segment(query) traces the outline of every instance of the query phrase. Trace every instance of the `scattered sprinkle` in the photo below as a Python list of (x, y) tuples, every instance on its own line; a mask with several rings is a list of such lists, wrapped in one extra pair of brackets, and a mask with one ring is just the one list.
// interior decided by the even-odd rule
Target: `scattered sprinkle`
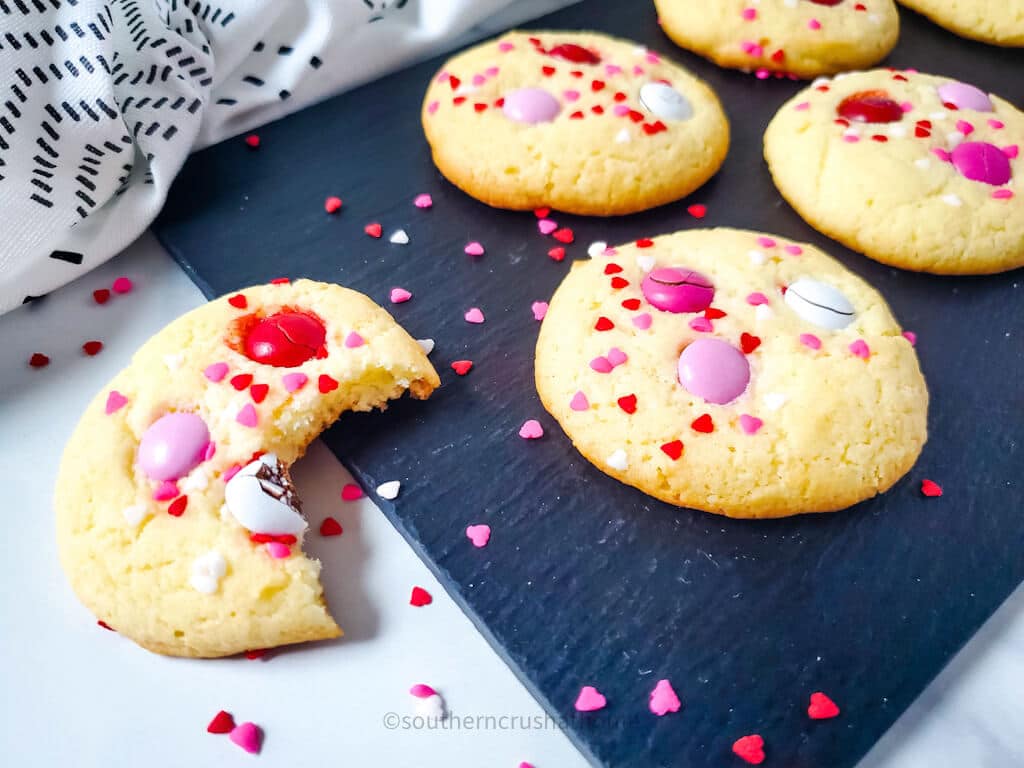
[(538, 220), (537, 225), (539, 232), (544, 235), (550, 235), (559, 227), (555, 221), (546, 218)]
[(660, 449), (673, 460), (678, 460), (681, 456), (684, 449), (684, 444), (678, 439), (662, 445), (661, 444)]
[(559, 246), (553, 248), (548, 251), (548, 255), (552, 260), (560, 262), (565, 258), (566, 252), (564, 247)]
[(96, 304), (103, 305), (110, 299), (111, 293), (109, 289), (98, 289), (93, 291), (92, 295)]
[(341, 493), (341, 498), (346, 501), (354, 501), (363, 498), (364, 493), (359, 485), (352, 483), (348, 483), (343, 486)]
[(460, 376), (465, 376), (473, 367), (473, 361), (469, 360), (459, 360), (457, 361), (453, 361), (451, 365), (452, 369)]
[(433, 350), (435, 346), (435, 343), (433, 339), (428, 338), (426, 339), (418, 339), (417, 342), (423, 350), (425, 354), (429, 355)]
[(255, 149), (259, 148), (260, 144), (260, 137), (256, 134), (250, 134), (244, 138), (244, 143), (251, 149)]
[(816, 692), (811, 694), (810, 701), (807, 712), (810, 718), (817, 720), (834, 718), (840, 714), (840, 708), (827, 695), (821, 692)]
[(575, 239), (573, 231), (569, 228), (556, 229), (551, 235), (558, 241), (565, 244), (571, 244)]
[(281, 542), (275, 541), (270, 541), (265, 544), (265, 548), (270, 556), (276, 559), (283, 559), (289, 557), (291, 553), (289, 546)]
[(471, 541), (475, 547), (480, 548), (484, 547), (488, 544), (491, 534), (491, 529), (489, 525), (483, 524), (471, 525), (466, 528), (466, 535)]
[(549, 304), (547, 302), (539, 301), (534, 301), (531, 306), (531, 310), (535, 320), (540, 321), (544, 319), (549, 308)]
[(542, 437), (544, 433), (542, 425), (537, 420), (531, 419), (523, 423), (519, 431), (519, 436), (524, 439), (538, 439)]
[(116, 390), (110, 390), (105, 406), (105, 414), (108, 415), (112, 414), (121, 409), (128, 401), (127, 397)]
[(575, 411), (587, 411), (590, 407), (588, 399), (582, 391), (577, 391), (572, 398), (570, 402), (570, 408)]
[(320, 534), (325, 537), (332, 537), (342, 535), (343, 529), (339, 522), (335, 518), (328, 516), (322, 522), (319, 529)]
[(340, 197), (330, 196), (325, 199), (324, 206), (324, 210), (329, 214), (337, 213), (342, 207), (343, 203)]
[(616, 449), (616, 450), (606, 458), (606, 464), (612, 468), (621, 471), (626, 471), (628, 468), (628, 457), (624, 449)]
[(236, 309), (244, 309), (248, 306), (246, 297), (242, 294), (235, 294), (228, 299), (228, 303)]
[(91, 340), (86, 342), (82, 345), (82, 349), (85, 354), (89, 356), (96, 356), (103, 348), (103, 342), (96, 340)]
[(113, 281), (112, 288), (113, 292), (119, 294), (128, 294), (133, 288), (133, 283), (127, 276), (120, 276)]
[(467, 322), (474, 324), (482, 324), (485, 320), (483, 313), (479, 308), (473, 307), (468, 310), (465, 314), (464, 317)]
[(390, 235), (389, 240), (392, 244), (405, 245), (410, 242), (410, 238), (404, 229), (399, 229)]
[(693, 217), (697, 219), (702, 219), (706, 216), (707, 210), (706, 205), (700, 204), (694, 204), (687, 207), (687, 212)]
[(927, 479), (921, 480), (921, 493), (927, 497), (940, 497), (943, 495), (943, 491), (942, 487), (933, 481)]
[(220, 581), (226, 573), (227, 564), (223, 556), (218, 551), (211, 551), (196, 558), (192, 563), (190, 583), (195, 590), (204, 594), (213, 594), (218, 590)]
[(745, 434), (750, 435), (756, 434), (760, 430), (763, 425), (763, 421), (759, 418), (748, 414), (741, 414), (739, 418), (739, 423), (742, 430)]
[(32, 354), (29, 359), (29, 366), (33, 368), (41, 368), (46, 367), (50, 362), (50, 358), (46, 355), (38, 352)]
[(378, 496), (384, 499), (393, 500), (399, 495), (401, 485), (400, 481), (395, 480), (385, 482), (379, 485), (376, 490)]
[(660, 717), (670, 712), (678, 712), (681, 707), (681, 703), (670, 683), (668, 679), (661, 679), (650, 693), (649, 698), (649, 708), (652, 713)]
[(858, 339), (849, 345), (849, 351), (854, 355), (866, 361), (870, 356), (870, 350), (866, 342), (862, 339)]
[(253, 754), (258, 754), (261, 748), (263, 735), (261, 730), (258, 726), (251, 722), (246, 722), (237, 726), (228, 734), (231, 741), (248, 753)]
[(596, 258), (603, 255), (608, 246), (606, 241), (595, 241), (588, 246), (587, 253), (592, 258)]
[(148, 507), (144, 504), (134, 504), (122, 510), (123, 517), (130, 526), (137, 527), (145, 519), (149, 516)]
[(706, 413), (700, 416), (691, 423), (691, 428), (695, 431), (702, 433), (709, 434), (714, 432), (714, 424), (711, 415)]
[(412, 293), (406, 289), (399, 287), (391, 289), (390, 296), (390, 301), (395, 304), (407, 302), (412, 298)]
[(820, 338), (813, 334), (808, 333), (804, 333), (799, 336), (800, 343), (813, 350), (819, 350), (822, 345)]
[(368, 235), (374, 238), (381, 238), (383, 229), (381, 224), (376, 222), (368, 224), (364, 227), (364, 232)]
[(344, 343), (347, 348), (357, 348), (362, 346), (365, 344), (365, 340), (359, 333), (352, 331), (347, 336)]
[(412, 589), (409, 604), (415, 607), (422, 607), (430, 604), (434, 601), (432, 595), (426, 590), (418, 586), (414, 586)]
[(282, 384), (287, 392), (292, 393), (301, 389), (308, 383), (308, 375), (301, 373), (296, 372), (287, 374), (282, 377)]
[(230, 733), (235, 727), (235, 723), (232, 715), (224, 710), (220, 710), (214, 717), (207, 726), (207, 732), (213, 734), (221, 734)]
[(482, 256), (485, 252), (485, 248), (478, 242), (474, 241), (469, 243), (465, 246), (464, 251), (467, 255), (474, 256)]
[(422, 209), (428, 209), (432, 207), (433, 203), (431, 195), (426, 193), (418, 194), (414, 201), (415, 207)]
[(241, 425), (252, 428), (256, 427), (258, 423), (258, 417), (255, 408), (251, 403), (248, 403), (240, 409), (236, 415), (236, 421)]
[(763, 737), (755, 734), (742, 737), (733, 743), (732, 750), (736, 755), (749, 764), (759, 764), (763, 762), (765, 758)]
[(592, 686), (584, 686), (580, 691), (575, 702), (574, 706), (577, 711), (584, 712), (596, 711), (602, 709), (606, 706), (606, 698), (597, 689)]
[(901, 334), (912, 346), (916, 346), (917, 340), (917, 336), (915, 332), (909, 331), (905, 331)]

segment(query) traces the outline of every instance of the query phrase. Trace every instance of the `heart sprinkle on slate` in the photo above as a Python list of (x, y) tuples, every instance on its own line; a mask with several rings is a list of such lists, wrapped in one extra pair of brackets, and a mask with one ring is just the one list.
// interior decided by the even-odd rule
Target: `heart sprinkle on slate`
[(566, 253), (565, 247), (558, 246), (553, 248), (548, 251), (548, 256), (553, 260), (557, 262), (564, 260)]
[(326, 537), (330, 537), (342, 535), (343, 529), (339, 522), (335, 518), (328, 516), (322, 522), (319, 531), (322, 536)]
[(573, 231), (569, 228), (562, 228), (554, 231), (552, 235), (556, 240), (564, 244), (569, 244), (573, 243), (575, 238)]
[(678, 712), (681, 707), (681, 703), (670, 683), (668, 679), (661, 679), (650, 693), (649, 698), (649, 708), (652, 713), (660, 717), (670, 712)]
[(474, 256), (482, 256), (485, 252), (485, 248), (478, 242), (474, 241), (469, 243), (465, 246), (464, 251), (467, 255)]
[(406, 289), (399, 287), (391, 289), (390, 296), (390, 301), (395, 304), (408, 302), (412, 297), (412, 293)]
[(460, 376), (464, 376), (473, 368), (473, 361), (469, 360), (460, 360), (458, 361), (454, 361), (451, 365), (452, 369)]
[(537, 420), (531, 419), (523, 423), (519, 431), (519, 436), (524, 439), (538, 439), (542, 437), (544, 433), (542, 426)]
[(693, 217), (697, 219), (702, 219), (706, 216), (707, 208), (704, 204), (694, 204), (687, 207), (687, 212)]
[(395, 480), (385, 482), (379, 485), (376, 490), (378, 496), (384, 499), (393, 500), (398, 496), (401, 486), (400, 481)]
[(214, 717), (207, 726), (207, 732), (213, 734), (221, 734), (230, 733), (235, 727), (235, 722), (231, 714), (221, 709)]
[(376, 238), (381, 238), (383, 229), (381, 224), (376, 222), (372, 223), (368, 224), (364, 227), (364, 232), (371, 237)]
[(921, 480), (921, 493), (927, 497), (940, 497), (943, 495), (943, 491), (942, 487), (933, 481), (928, 479)]
[(834, 718), (840, 714), (840, 708), (827, 695), (821, 692), (816, 692), (811, 694), (810, 701), (807, 712), (810, 718), (817, 720)]
[(431, 208), (433, 204), (432, 197), (426, 193), (421, 193), (414, 200), (415, 207), (422, 209), (427, 209)]
[(575, 709), (581, 712), (587, 712), (596, 711), (602, 709), (606, 706), (606, 698), (597, 689), (592, 686), (584, 686), (580, 691), (574, 705)]
[(418, 586), (413, 586), (410, 598), (410, 605), (417, 607), (422, 607), (431, 604), (433, 600), (432, 595), (426, 590)]
[(112, 285), (113, 292), (119, 294), (128, 294), (133, 288), (133, 283), (127, 276), (122, 276), (115, 279)]
[(247, 660), (257, 660), (267, 658), (269, 658), (267, 649), (254, 649), (245, 652), (244, 655)]
[(547, 207), (541, 207), (543, 208), (538, 208), (533, 211), (536, 218), (541, 219), (546, 218), (551, 214), (551, 209)]
[(390, 235), (389, 240), (392, 244), (405, 245), (410, 242), (410, 238), (404, 229), (399, 229)]
[(477, 525), (471, 525), (466, 528), (466, 535), (471, 541), (475, 547), (480, 548), (485, 547), (489, 540), (491, 533), (490, 525), (482, 524)]
[(531, 310), (535, 320), (542, 321), (546, 315), (550, 305), (546, 302), (540, 301), (534, 301), (531, 306)]
[(229, 734), (229, 739), (235, 744), (248, 753), (253, 754), (258, 754), (261, 748), (263, 735), (261, 729), (255, 724), (251, 722), (245, 722), (235, 727)]
[(742, 737), (735, 742), (732, 747), (733, 752), (747, 763), (756, 765), (761, 763), (765, 760), (764, 745), (764, 740), (760, 735), (754, 734)]
[(341, 493), (341, 498), (346, 501), (354, 501), (363, 498), (364, 493), (360, 486), (353, 483), (348, 483), (343, 486)]
[(33, 368), (41, 368), (46, 367), (50, 362), (50, 358), (46, 355), (38, 352), (32, 354), (29, 359), (29, 366)]
[(466, 322), (473, 324), (482, 324), (485, 320), (483, 313), (479, 308), (473, 307), (468, 310), (464, 315)]
[(255, 149), (259, 148), (260, 144), (260, 137), (256, 134), (251, 134), (245, 137), (244, 142), (250, 149)]
[(93, 291), (92, 295), (96, 304), (103, 305), (110, 299), (111, 293), (109, 289), (99, 289)]
[(103, 348), (103, 342), (96, 340), (91, 340), (86, 342), (82, 345), (82, 349), (85, 354), (89, 356), (96, 356)]
[(340, 197), (330, 196), (325, 199), (324, 206), (324, 210), (329, 214), (337, 213), (342, 207), (343, 203)]

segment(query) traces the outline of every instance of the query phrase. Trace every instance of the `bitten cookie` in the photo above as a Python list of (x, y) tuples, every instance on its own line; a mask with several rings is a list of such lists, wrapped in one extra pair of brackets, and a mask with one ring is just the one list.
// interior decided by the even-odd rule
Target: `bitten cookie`
[(635, 212), (682, 198), (706, 182), (721, 166), (729, 146), (729, 126), (715, 93), (685, 69), (634, 43), (592, 32), (511, 32), (458, 54), (447, 62), (428, 87), (422, 110), (423, 126), (437, 167), (454, 185), (491, 206), (514, 209), (551, 207), (570, 213), (605, 216)]
[(713, 0), (655, 0), (662, 28), (674, 42), (723, 66), (756, 71), (761, 78), (775, 72), (807, 77), (869, 67), (884, 58), (895, 47), (899, 32), (899, 17), (893, 0)]
[(335, 637), (342, 633), (326, 609), (318, 579), (320, 565), (299, 550), (306, 525), (287, 470), (309, 443), (344, 411), (381, 408), (408, 389), (415, 398), (427, 398), (440, 381), (419, 345), (383, 310), (361, 294), (338, 286), (301, 280), (294, 283), (255, 286), (214, 301), (179, 318), (149, 340), (88, 407), (65, 449), (55, 492), (59, 554), (67, 575), (80, 600), (106, 624), (151, 651), (178, 656), (215, 657), (291, 643)]
[(608, 250), (590, 261), (576, 262), (550, 302), (536, 348), (536, 385), (544, 404), (583, 455), (605, 473), (669, 503), (740, 518), (763, 518), (839, 510), (885, 491), (913, 466), (926, 439), (927, 391), (913, 347), (876, 290), (815, 247), (753, 232), (718, 229), (685, 231)]
[(961, 36), (1000, 46), (1015, 47), (1024, 46), (1024, 0), (900, 0), (901, 4), (926, 16), (939, 25)]
[(1024, 141), (1024, 115), (1009, 103), (974, 86), (941, 77), (906, 71), (874, 70), (821, 81), (799, 93), (779, 110), (766, 130), (764, 150), (776, 186), (797, 212), (815, 228), (878, 261), (905, 269), (943, 274), (980, 274), (1000, 272), (1024, 265), (1024, 172), (1019, 148)]

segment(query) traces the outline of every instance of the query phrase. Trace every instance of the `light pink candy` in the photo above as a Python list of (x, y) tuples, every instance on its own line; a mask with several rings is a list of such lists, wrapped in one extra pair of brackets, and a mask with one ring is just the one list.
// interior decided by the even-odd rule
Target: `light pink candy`
[(471, 81), (473, 85), (478, 86), (483, 85), (486, 81), (485, 75), (477, 74), (473, 76)]
[(605, 69), (606, 75), (611, 76), (617, 75), (622, 73), (622, 67), (618, 65), (612, 64), (606, 64)]
[(577, 391), (572, 398), (570, 402), (570, 408), (575, 411), (579, 412), (588, 410), (590, 406), (588, 399), (582, 391)]
[(400, 287), (396, 287), (391, 290), (390, 295), (390, 301), (395, 304), (407, 302), (412, 298), (412, 293), (405, 289)]
[(862, 359), (867, 360), (870, 356), (870, 350), (866, 342), (862, 339), (858, 339), (849, 345), (849, 351), (856, 356)]
[(681, 707), (681, 703), (670, 683), (666, 678), (658, 681), (654, 689), (650, 692), (649, 699), (649, 708), (652, 713), (660, 717), (670, 712), (678, 712)]
[(989, 119), (988, 123), (990, 127), (996, 130), (1004, 129), (1005, 125), (1002, 121), (994, 119)]
[(224, 379), (229, 370), (229, 366), (223, 362), (219, 362), (209, 365), (204, 371), (205, 376), (210, 382), (218, 383)]
[(112, 290), (116, 293), (121, 294), (125, 294), (131, 291), (133, 287), (133, 282), (128, 278), (123, 276), (116, 278), (112, 285)]
[(995, 199), (1011, 199), (1014, 195), (1013, 191), (1009, 189), (998, 189), (992, 192), (992, 197)]
[(256, 411), (253, 405), (250, 403), (244, 406), (236, 415), (236, 421), (240, 424), (247, 427), (257, 427), (258, 419)]
[(797, 111), (807, 111), (810, 107), (810, 103), (805, 101), (806, 102), (800, 102), (793, 108)]
[(491, 533), (491, 529), (489, 525), (483, 524), (478, 525), (471, 525), (466, 528), (466, 535), (471, 541), (475, 547), (480, 548), (485, 547), (489, 540)]
[(422, 683), (416, 683), (409, 690), (410, 694), (418, 698), (428, 698), (437, 694), (436, 690), (430, 686)]
[(584, 686), (581, 690), (575, 702), (574, 706), (577, 711), (584, 712), (596, 711), (602, 709), (606, 706), (606, 698), (595, 688), (591, 686)]
[(615, 116), (621, 117), (629, 114), (630, 110), (631, 111), (629, 106), (624, 104), (617, 104), (613, 107), (612, 111)]
[(614, 367), (624, 364), (628, 360), (628, 356), (623, 351), (616, 347), (611, 348), (606, 357), (610, 364)]
[(433, 203), (431, 195), (425, 193), (421, 193), (414, 200), (415, 207), (422, 209), (428, 209), (432, 207)]
[(468, 310), (465, 314), (464, 317), (467, 322), (474, 324), (482, 324), (485, 320), (483, 313), (479, 308), (473, 307)]
[(563, 96), (567, 101), (572, 102), (577, 101), (580, 97), (580, 92), (576, 90), (567, 90), (563, 92)]
[(542, 234), (547, 235), (551, 234), (558, 226), (555, 221), (546, 218), (544, 219), (540, 219), (537, 223), (538, 229)]
[(743, 432), (748, 435), (753, 435), (763, 426), (763, 422), (760, 418), (747, 414), (741, 414), (739, 418), (739, 423)]
[(694, 330), (700, 332), (713, 332), (713, 326), (710, 320), (702, 316), (692, 318), (689, 323), (689, 327)]
[(110, 415), (121, 409), (129, 400), (122, 394), (116, 390), (110, 390), (105, 406), (105, 414)]
[(613, 370), (613, 366), (606, 356), (598, 356), (590, 361), (589, 366), (595, 371), (599, 373), (609, 373)]
[(816, 31), (822, 28), (820, 21), (816, 19), (809, 20), (807, 25), (809, 29)]
[(228, 468), (223, 474), (222, 478), (225, 483), (229, 482), (242, 468), (242, 466), (237, 464)]
[(175, 498), (180, 494), (176, 483), (172, 480), (165, 480), (155, 490), (153, 494), (153, 499), (157, 501), (165, 501)]
[(1010, 146), (1003, 147), (1002, 150), (1006, 157), (1012, 159), (1016, 159), (1019, 154), (1019, 145), (1008, 145)]
[(216, 442), (210, 441), (207, 445), (203, 453), (203, 461), (209, 461), (215, 456), (216, 452)]
[(905, 331), (901, 334), (912, 346), (916, 346), (917, 340), (917, 336), (914, 332), (910, 331)]
[(767, 237), (761, 236), (756, 239), (759, 246), (766, 248), (773, 248), (776, 246), (776, 242), (774, 239)]
[(365, 344), (364, 338), (357, 332), (353, 331), (348, 334), (344, 343), (347, 348), (357, 348)]
[(530, 419), (523, 424), (519, 431), (519, 436), (524, 439), (538, 439), (542, 437), (544, 433), (542, 425), (536, 420)]
[(439, 102), (435, 100), (436, 101), (431, 101), (428, 105), (427, 109), (429, 114), (435, 114), (439, 106)]
[(269, 555), (276, 559), (281, 559), (289, 557), (291, 554), (291, 550), (289, 546), (281, 542), (272, 541), (266, 543), (266, 549)]
[(476, 256), (480, 256), (484, 254), (484, 247), (478, 241), (472, 241), (465, 246), (464, 251), (467, 255)]
[(820, 338), (813, 334), (808, 333), (804, 333), (799, 336), (800, 343), (807, 347), (814, 350), (819, 350), (822, 345)]
[(964, 120), (959, 120), (956, 124), (956, 130), (965, 136), (967, 136), (974, 132), (974, 126), (970, 123)]
[(537, 301), (532, 303), (531, 310), (535, 320), (542, 321), (546, 315), (549, 308), (548, 302)]
[(753, 8), (749, 7), (742, 10), (741, 15), (744, 20), (751, 21), (757, 19), (757, 11)]
[(769, 304), (769, 300), (767, 296), (760, 292), (753, 292), (746, 297), (746, 300), (749, 305), (755, 306)]
[(229, 739), (235, 744), (250, 754), (257, 754), (260, 752), (262, 740), (262, 731), (258, 726), (251, 722), (245, 722), (235, 727), (229, 734)]
[(644, 330), (650, 328), (652, 321), (652, 316), (648, 313), (642, 313), (632, 318), (633, 325), (639, 329)]
[(514, 50), (515, 46), (511, 42), (503, 41), (498, 44), (499, 51), (504, 52), (508, 52)]
[(786, 245), (783, 250), (787, 253), (791, 255), (800, 255), (803, 253), (803, 249), (797, 245)]
[(287, 392), (292, 393), (304, 387), (308, 381), (308, 376), (305, 374), (297, 372), (286, 374), (282, 377), (282, 382)]

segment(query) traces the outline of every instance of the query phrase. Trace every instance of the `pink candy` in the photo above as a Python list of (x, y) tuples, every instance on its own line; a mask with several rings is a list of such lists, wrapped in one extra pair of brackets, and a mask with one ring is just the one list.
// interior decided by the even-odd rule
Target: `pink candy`
[(700, 312), (710, 306), (715, 294), (714, 287), (710, 280), (700, 273), (689, 269), (669, 267), (653, 269), (644, 279), (641, 286), (643, 295), (648, 302), (660, 310), (675, 313), (693, 313)]

